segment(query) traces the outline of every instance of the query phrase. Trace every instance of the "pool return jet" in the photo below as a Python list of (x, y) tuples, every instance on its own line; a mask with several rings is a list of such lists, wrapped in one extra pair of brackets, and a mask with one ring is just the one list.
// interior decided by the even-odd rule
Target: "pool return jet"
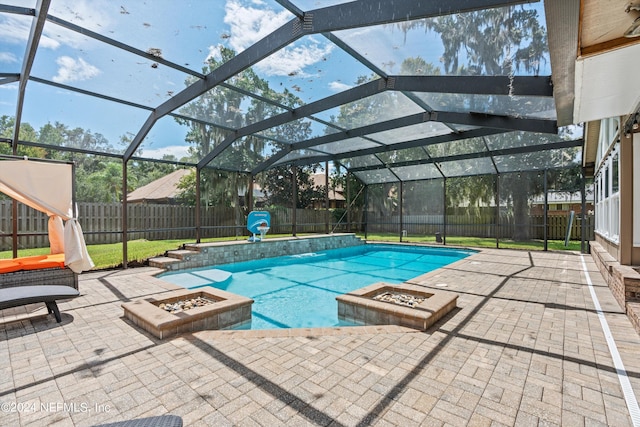
[[(270, 228), (270, 213), (265, 211), (251, 211), (248, 216), (247, 223), (247, 228), (253, 235), (247, 240), (250, 242), (259, 242), (263, 239)], [(260, 233), (260, 238), (255, 234)]]

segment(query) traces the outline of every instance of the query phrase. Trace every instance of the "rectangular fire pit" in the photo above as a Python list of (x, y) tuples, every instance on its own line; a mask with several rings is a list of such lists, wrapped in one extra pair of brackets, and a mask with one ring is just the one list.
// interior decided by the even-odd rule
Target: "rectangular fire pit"
[[(210, 287), (203, 287), (196, 289), (184, 289), (122, 304), (124, 311), (125, 317), (144, 330), (161, 339), (182, 333), (203, 330), (225, 329), (251, 321), (251, 307), (254, 300)], [(170, 312), (160, 307), (169, 304), (188, 301), (199, 297), (204, 300), (206, 305), (189, 307), (176, 312)]]
[(405, 284), (394, 285), (380, 282), (337, 297), (338, 307), (338, 317), (343, 320), (370, 325), (399, 325), (421, 330), (427, 329), (446, 314), (456, 307), (458, 295), (454, 293), (442, 291), (436, 291), (415, 285)]

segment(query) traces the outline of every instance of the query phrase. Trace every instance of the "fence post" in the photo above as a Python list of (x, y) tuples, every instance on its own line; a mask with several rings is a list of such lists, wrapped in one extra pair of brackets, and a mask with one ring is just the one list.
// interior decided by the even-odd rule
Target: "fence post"
[(195, 191), (196, 195), (195, 205), (196, 209), (195, 214), (196, 242), (199, 243), (201, 242), (201, 194), (200, 177), (200, 173), (201, 169), (198, 167), (196, 167), (196, 187)]
[(543, 234), (544, 238), (544, 251), (548, 250), (547, 220), (548, 212), (548, 205), (547, 172), (547, 168), (544, 171), (544, 181), (543, 185), (544, 189), (544, 213), (543, 224), (544, 230)]
[(296, 225), (297, 219), (296, 213), (297, 209), (298, 189), (297, 182), (297, 167), (294, 165), (291, 166), (292, 170), (293, 197), (292, 206), (292, 235), (295, 237), (297, 234), (297, 229)]
[(399, 201), (398, 199), (399, 205), (399, 226), (400, 242), (404, 241), (402, 240), (404, 232), (403, 227), (404, 229), (403, 206), (403, 181), (400, 181), (399, 184)]
[(443, 179), (443, 202), (444, 200), (443, 207), (443, 245), (446, 245), (447, 227), (447, 190), (446, 192), (447, 179), (445, 176)]
[(586, 196), (585, 171), (584, 166), (581, 170), (581, 253), (588, 253), (587, 246), (585, 241), (586, 229)]
[(496, 225), (495, 231), (496, 237), (496, 249), (499, 249), (499, 245), (500, 223), (500, 199), (499, 194), (500, 196), (499, 189), (500, 191), (499, 183), (500, 175), (496, 173), (495, 178), (495, 195), (496, 211), (496, 215), (495, 219)]

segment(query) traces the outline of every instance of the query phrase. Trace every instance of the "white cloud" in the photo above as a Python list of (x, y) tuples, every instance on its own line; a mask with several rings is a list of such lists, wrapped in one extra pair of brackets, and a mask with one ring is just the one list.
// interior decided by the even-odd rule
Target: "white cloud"
[(290, 20), (292, 16), (290, 12), (284, 11), (277, 13), (275, 11), (248, 6), (243, 5), (239, 0), (230, 0), (226, 2), (224, 22), (230, 26), (230, 34), (229, 43), (231, 48), (238, 52), (242, 51), (266, 36)]
[(341, 82), (335, 81), (329, 83), (329, 89), (334, 92), (341, 92), (349, 89), (353, 87), (352, 85), (349, 85)]
[(174, 155), (178, 159), (189, 156), (188, 150), (189, 146), (169, 146), (160, 148), (152, 149), (142, 149), (142, 153), (141, 156), (147, 158), (162, 159), (164, 155)]
[[(30, 21), (9, 16), (0, 21), (0, 38), (3, 42), (23, 45), (28, 40), (30, 32)], [(77, 46), (87, 38), (75, 32), (65, 30), (57, 33), (52, 32), (51, 30), (60, 28), (56, 26), (46, 26), (39, 41), (39, 47), (55, 50), (59, 48), (62, 44), (67, 44), (73, 46)]]
[(0, 63), (16, 63), (18, 62), (17, 57), (13, 54), (9, 52), (0, 52)]
[(59, 66), (57, 75), (53, 77), (52, 81), (59, 83), (64, 83), (76, 81), (81, 81), (90, 79), (100, 74), (100, 70), (96, 67), (88, 63), (81, 58), (75, 59), (68, 56), (61, 56), (55, 61)]
[[(257, 42), (292, 19), (293, 15), (289, 11), (276, 12), (262, 7), (263, 1), (255, 0), (248, 4), (239, 0), (228, 0), (226, 4), (224, 22), (229, 25), (230, 29), (228, 41), (230, 47), (238, 53)], [(329, 43), (321, 43), (311, 37), (304, 38), (305, 44), (300, 43), (284, 48), (255, 65), (256, 70), (271, 76), (295, 76), (301, 78), (310, 77), (309, 73), (304, 72), (305, 68), (324, 60), (331, 52), (334, 46)], [(213, 45), (210, 49), (210, 54), (219, 58), (219, 47)]]
[(303, 78), (310, 77), (309, 73), (304, 72), (305, 68), (314, 64), (324, 61), (333, 49), (333, 45), (322, 45), (315, 43), (307, 45), (299, 45), (282, 49), (256, 65), (255, 68), (264, 72), (270, 75), (284, 76), (288, 75)]
[[(73, 22), (91, 30), (100, 32), (110, 27), (109, 14), (104, 11), (114, 7), (107, 2), (99, 2), (92, 0), (74, 0), (70, 2), (52, 2), (55, 4), (49, 13), (59, 18)], [(39, 41), (39, 47), (54, 50), (66, 45), (77, 48), (86, 44), (87, 37), (79, 33), (74, 32), (55, 25), (45, 25), (43, 32)], [(0, 39), (5, 43), (18, 44), (23, 45), (29, 38), (31, 23), (32, 19), (19, 16), (0, 17)]]
[(5, 17), (0, 17), (0, 39), (5, 43), (18, 44), (23, 45), (26, 40), (28, 40), (30, 29), (30, 20), (14, 16), (7, 16)]
[[(112, 22), (108, 11), (118, 7), (109, 0), (62, 0), (53, 2), (48, 13), (57, 17), (93, 31), (104, 34), (112, 28)], [(60, 46), (69, 46), (75, 48), (87, 47), (91, 43), (85, 35), (54, 25), (45, 25), (40, 43), (41, 47), (56, 49)]]

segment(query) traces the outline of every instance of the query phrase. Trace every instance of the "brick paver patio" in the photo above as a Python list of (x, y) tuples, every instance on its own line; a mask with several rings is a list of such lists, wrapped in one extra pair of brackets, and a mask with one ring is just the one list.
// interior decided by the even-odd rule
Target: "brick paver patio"
[[(80, 276), (80, 298), (59, 304), (64, 319), (58, 325), (42, 305), (0, 311), (0, 426), (83, 426), (169, 413), (181, 416), (186, 426), (211, 425), (259, 426), (296, 425), (359, 426), (371, 425), (388, 426), (538, 426), (628, 426), (632, 423), (611, 354), (589, 290), (579, 254), (498, 250), (483, 250), (469, 258), (410, 281), (434, 289), (458, 292), (458, 307), (425, 333), (399, 327), (369, 327), (266, 331), (205, 331), (159, 340), (128, 323), (123, 317), (122, 303), (176, 288), (152, 276), (157, 270), (148, 268), (86, 273)], [(640, 395), (640, 339), (600, 276), (589, 256), (584, 256), (593, 285), (636, 396)]]

